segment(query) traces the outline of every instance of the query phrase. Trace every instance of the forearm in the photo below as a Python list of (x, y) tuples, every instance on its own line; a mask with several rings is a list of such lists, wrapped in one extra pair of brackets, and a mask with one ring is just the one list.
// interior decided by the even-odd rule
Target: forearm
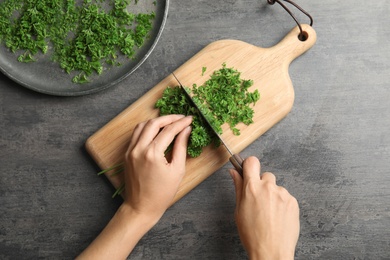
[(159, 217), (144, 216), (136, 213), (124, 203), (121, 206), (108, 224), (95, 240), (76, 258), (79, 259), (125, 259), (130, 253), (138, 242), (158, 221)]

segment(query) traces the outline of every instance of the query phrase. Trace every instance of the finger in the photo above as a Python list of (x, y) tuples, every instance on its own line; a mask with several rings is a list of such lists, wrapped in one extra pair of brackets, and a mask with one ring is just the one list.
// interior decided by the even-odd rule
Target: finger
[(259, 160), (256, 157), (252, 156), (244, 160), (243, 167), (243, 174), (244, 184), (247, 184), (248, 182), (252, 182), (252, 181), (256, 183), (260, 183), (260, 170), (261, 168)]
[(281, 186), (277, 186), (277, 191), (278, 189), (279, 193), (283, 199), (288, 199), (293, 198), (293, 197), (286, 188), (285, 188)]
[(142, 122), (138, 124), (137, 124), (133, 131), (130, 142), (128, 147), (127, 152), (128, 153), (134, 149), (135, 145), (138, 141), (141, 133), (146, 124), (146, 122)]
[(168, 116), (163, 116), (147, 121), (147, 122), (140, 135), (138, 139), (137, 144), (143, 147), (145, 147), (149, 145), (154, 139), (157, 135), (159, 133), (160, 129), (177, 121), (183, 118), (185, 116), (183, 115), (166, 115)]
[(192, 117), (188, 115), (188, 117), (183, 118), (172, 123), (164, 127), (162, 131), (158, 134), (154, 140), (154, 143), (158, 151), (164, 152), (167, 148), (172, 142), (177, 135), (190, 125), (192, 121)]
[(174, 167), (185, 167), (185, 163), (187, 155), (187, 151), (188, 141), (191, 131), (191, 127), (187, 126), (186, 128), (177, 135), (174, 145), (172, 153), (172, 159), (171, 164), (176, 166)]
[(276, 178), (274, 174), (270, 172), (266, 172), (261, 175), (261, 179), (262, 181), (266, 181), (276, 184)]
[(243, 184), (243, 180), (239, 173), (234, 169), (230, 169), (229, 172), (233, 180), (235, 188), (236, 198), (236, 207), (237, 209), (241, 201), (242, 196)]

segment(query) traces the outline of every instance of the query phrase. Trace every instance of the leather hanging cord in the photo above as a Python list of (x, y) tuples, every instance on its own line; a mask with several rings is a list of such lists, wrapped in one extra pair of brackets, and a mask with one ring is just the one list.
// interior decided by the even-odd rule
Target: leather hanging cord
[[(285, 6), (281, 1), (277, 0), (267, 0), (267, 2), (271, 5), (275, 4), (275, 2), (276, 2), (282, 6), (291, 16), (297, 24), (300, 30), (300, 34), (298, 36), (299, 40), (304, 41), (306, 40), (306, 38), (305, 34), (304, 34), (301, 26), (297, 19), (290, 10), (290, 9)], [(313, 24), (313, 20), (312, 16), (308, 13), (302, 8), (298, 5), (292, 1), (288, 0), (283, 0), (285, 1), (296, 7), (299, 10), (307, 16), (309, 17), (310, 21), (310, 26), (314, 25)]]

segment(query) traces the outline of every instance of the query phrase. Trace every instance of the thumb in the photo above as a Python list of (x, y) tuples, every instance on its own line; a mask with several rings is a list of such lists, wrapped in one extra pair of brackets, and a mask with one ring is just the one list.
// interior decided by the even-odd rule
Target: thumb
[(229, 172), (233, 180), (235, 188), (236, 198), (236, 208), (237, 208), (241, 200), (242, 194), (243, 184), (243, 180), (239, 173), (234, 169), (230, 169)]

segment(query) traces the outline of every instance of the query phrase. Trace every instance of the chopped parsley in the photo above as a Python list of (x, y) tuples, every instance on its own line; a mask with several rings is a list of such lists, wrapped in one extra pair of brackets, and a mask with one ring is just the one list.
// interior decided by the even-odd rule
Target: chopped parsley
[[(253, 81), (241, 79), (241, 73), (233, 68), (228, 68), (224, 62), (221, 69), (214, 71), (209, 80), (200, 86), (194, 84), (192, 90), (193, 99), (200, 108), (205, 116), (219, 134), (222, 134), (222, 125), (226, 123), (229, 125), (234, 135), (240, 135), (240, 130), (236, 127), (240, 123), (247, 125), (253, 123), (253, 118), (254, 112), (251, 106), (255, 104), (260, 98), (260, 94), (257, 89), (253, 92), (249, 92), (249, 88), (253, 85)], [(179, 86), (165, 88), (163, 95), (154, 106), (160, 110), (160, 115), (176, 114), (193, 115), (192, 130), (189, 141), (187, 152), (192, 157), (196, 157), (200, 155), (204, 147), (210, 144), (219, 145), (219, 138), (215, 136), (212, 130), (207, 127), (207, 123), (205, 123), (196, 108), (192, 106)], [(202, 75), (206, 68), (202, 67)]]
[(23, 49), (24, 53), (18, 56), (17, 60), (21, 62), (36, 62), (38, 53), (47, 54), (49, 49), (54, 49), (50, 55), (53, 60), (59, 63), (60, 67), (67, 73), (78, 71), (79, 75), (74, 76), (72, 81), (76, 83), (84, 83), (89, 82), (89, 76), (93, 73), (102, 74), (105, 66), (119, 66), (118, 58), (120, 54), (132, 60), (136, 50), (142, 46), (152, 27), (152, 23), (155, 17), (155, 12), (134, 14), (127, 11), (132, 0), (111, 0), (106, 2), (102, 0), (85, 0), (76, 2), (75, 0), (5, 0), (0, 5), (0, 43), (4, 43), (13, 53)]

